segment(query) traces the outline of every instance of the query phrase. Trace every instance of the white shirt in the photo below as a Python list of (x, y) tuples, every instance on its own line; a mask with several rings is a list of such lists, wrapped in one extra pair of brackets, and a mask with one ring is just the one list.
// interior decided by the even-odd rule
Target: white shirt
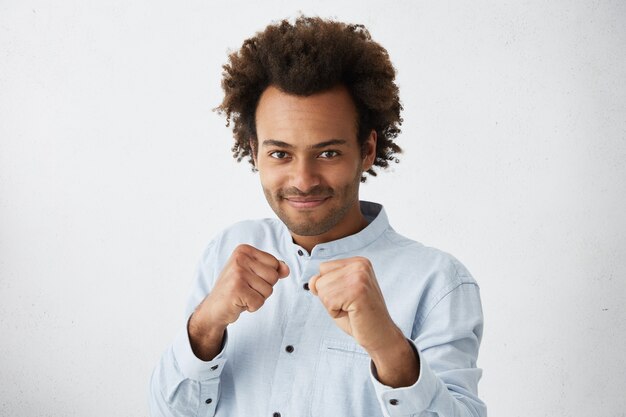
[[(223, 348), (214, 360), (206, 362), (195, 357), (190, 346), (185, 321), (173, 343), (164, 353), (152, 376), (150, 390), (151, 416), (323, 417), (418, 416), (486, 416), (485, 404), (477, 397), (477, 385), (483, 371), (475, 366), (484, 324), (478, 286), (466, 268), (451, 255), (403, 237), (393, 230), (381, 205), (361, 201), (361, 210), (370, 224), (359, 233), (314, 247), (311, 253), (294, 243), (288, 229), (277, 219), (245, 221), (228, 228), (210, 242), (203, 255), (185, 316), (187, 318), (209, 292), (236, 246), (244, 242), (287, 262), (291, 275), (279, 281), (261, 309), (253, 313), (244, 312), (235, 323), (228, 326)], [(420, 359), (420, 377), (414, 385), (396, 389), (380, 384), (368, 354), (352, 338), (337, 327), (320, 302), (304, 285), (319, 269), (319, 263), (354, 256), (367, 257), (372, 264), (391, 317), (414, 347)]]

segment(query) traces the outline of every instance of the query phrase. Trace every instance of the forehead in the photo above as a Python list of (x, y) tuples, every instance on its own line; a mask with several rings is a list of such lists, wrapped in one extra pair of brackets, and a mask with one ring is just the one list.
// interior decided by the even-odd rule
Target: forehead
[(297, 96), (286, 93), (271, 85), (261, 95), (256, 111), (256, 125), (257, 135), (259, 140), (269, 139), (280, 140), (296, 145), (300, 143), (310, 144), (311, 142), (332, 139), (343, 139), (356, 142), (357, 128), (357, 112), (353, 101), (347, 89), (341, 85), (328, 90), (308, 96)]

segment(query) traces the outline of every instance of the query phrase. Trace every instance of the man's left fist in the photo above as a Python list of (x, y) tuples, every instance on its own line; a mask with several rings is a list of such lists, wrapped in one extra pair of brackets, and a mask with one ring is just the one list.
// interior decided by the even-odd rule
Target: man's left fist
[(393, 337), (398, 334), (398, 329), (393, 322), (389, 314), (372, 266), (368, 259), (361, 257), (354, 257), (345, 259), (331, 261), (320, 264), (320, 273), (312, 277), (309, 282), (309, 287), (312, 293), (318, 297), (330, 315), (341, 329), (353, 337), (358, 344), (371, 354), (384, 349)]

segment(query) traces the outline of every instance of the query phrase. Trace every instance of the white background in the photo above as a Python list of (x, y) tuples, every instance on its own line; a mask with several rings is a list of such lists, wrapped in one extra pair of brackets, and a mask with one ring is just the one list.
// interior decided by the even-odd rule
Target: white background
[(152, 369), (184, 320), (183, 309), (203, 245), (219, 230), (236, 221), (273, 215), (247, 163), (237, 164), (230, 155), (231, 135), (222, 118), (211, 111), (221, 100), (220, 75), (227, 53), (273, 20), (305, 13), (365, 24), (377, 41), (387, 48), (397, 69), (405, 120), (399, 142), (405, 151), (401, 162), (364, 185), (361, 197), (385, 204), (393, 226), (404, 235), (452, 253), (470, 269), (481, 286), (486, 324), (479, 362), (485, 373), (479, 388), (492, 416), (625, 416), (626, 278), (626, 3), (619, 1), (380, 2), (348, 1), (267, 2), (155, 1), (0, 1), (0, 416), (147, 416), (147, 388)]

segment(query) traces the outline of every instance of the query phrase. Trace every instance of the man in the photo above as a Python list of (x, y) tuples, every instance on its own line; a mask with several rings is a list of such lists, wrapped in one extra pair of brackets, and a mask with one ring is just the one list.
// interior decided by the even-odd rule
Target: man
[(483, 324), (478, 286), (467, 270), (452, 256), (402, 237), (391, 228), (381, 205), (359, 201), (358, 191), (366, 173), (375, 175), (374, 167), (386, 167), (400, 149), (394, 142), (401, 122), (395, 72), (384, 49), (374, 42), (363, 26), (303, 17), (271, 26), (245, 42), (224, 67), (224, 99), (220, 109), (234, 125), (234, 157), (248, 157), (258, 173), (267, 201), (279, 219), (240, 222), (219, 234), (205, 249), (189, 304), (188, 321), (156, 367), (151, 380), (151, 415), (156, 416), (340, 416), (486, 416), (485, 406), (476, 395), (481, 371), (475, 367)]

